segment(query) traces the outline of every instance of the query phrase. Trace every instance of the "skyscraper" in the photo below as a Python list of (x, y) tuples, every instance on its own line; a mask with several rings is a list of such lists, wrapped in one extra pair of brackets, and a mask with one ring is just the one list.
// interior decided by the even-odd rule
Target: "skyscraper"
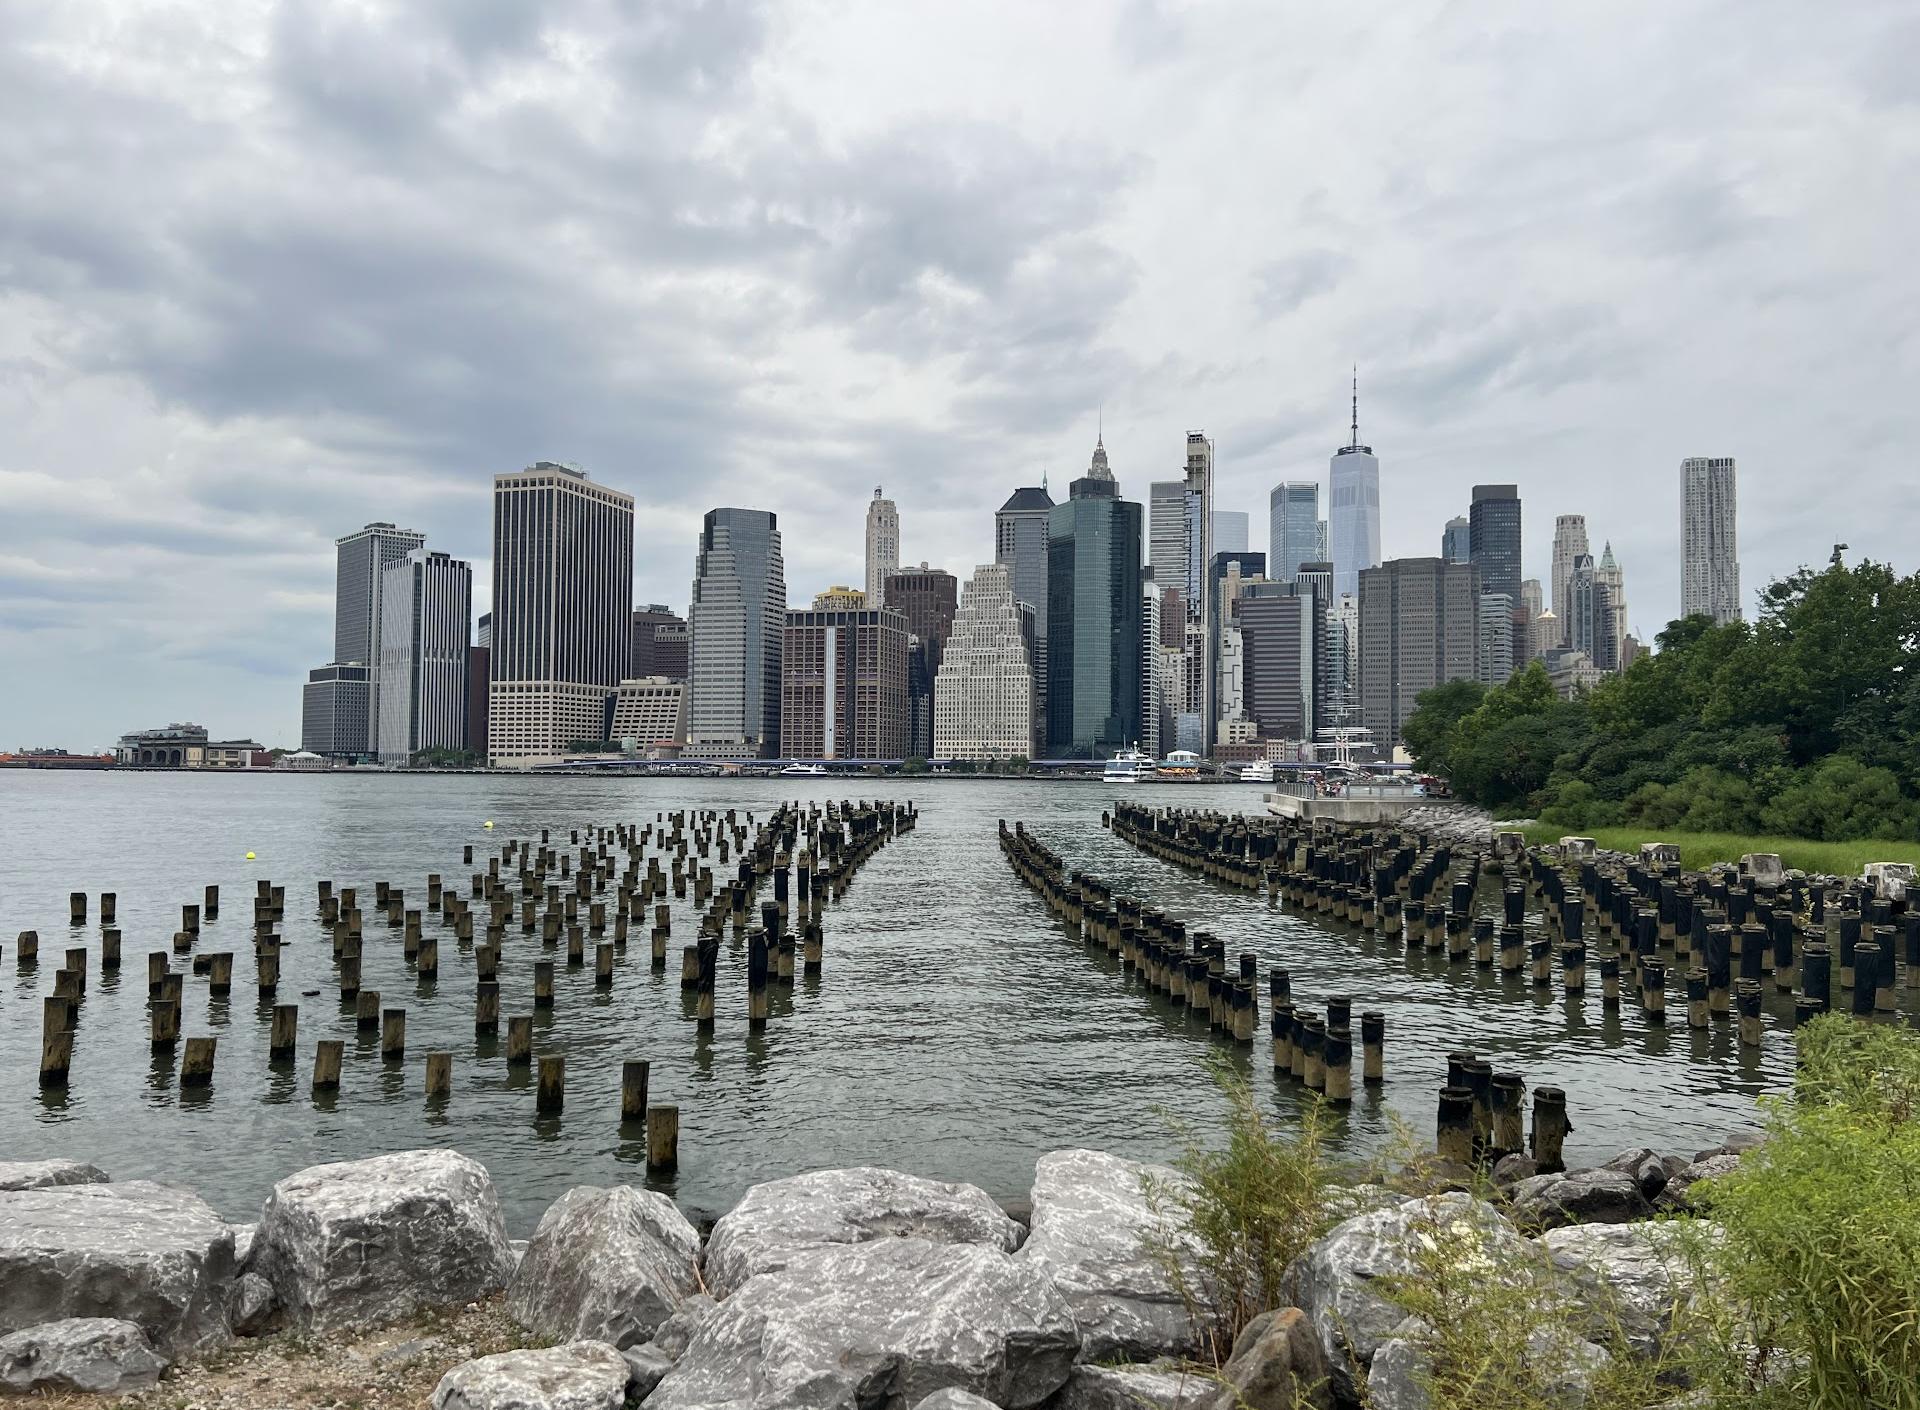
[(934, 687), (934, 756), (983, 762), (1027, 755), (1032, 747), (1034, 695), (1031, 666), (1023, 639), (1021, 613), (1013, 592), (1012, 573), (1005, 564), (977, 565), (962, 593)]
[(898, 511), (894, 501), (882, 497), (882, 487), (877, 486), (867, 512), (865, 535), (865, 591), (868, 608), (885, 607), (886, 578), (898, 569), (900, 561), (900, 531)]
[(1270, 493), (1270, 541), (1267, 562), (1270, 577), (1277, 581), (1290, 581), (1302, 562), (1323, 560), (1320, 532), (1319, 504), (1320, 490), (1318, 482), (1288, 481), (1274, 486)]
[(908, 751), (907, 634), (904, 616), (894, 609), (787, 611), (781, 660), (780, 751), (784, 757), (800, 759), (899, 759)]
[(1479, 680), (1490, 687), (1506, 684), (1514, 672), (1514, 640), (1515, 616), (1511, 599), (1505, 593), (1482, 593), (1479, 599), (1478, 616), (1478, 644)]
[(1611, 663), (1602, 663), (1605, 669), (1622, 669), (1627, 664), (1625, 642), (1629, 630), (1627, 601), (1624, 586), (1624, 575), (1612, 551), (1611, 542), (1607, 541), (1595, 569), (1596, 581), (1604, 593), (1604, 605), (1611, 624)]
[(1049, 581), (1048, 622), (1049, 635), (1048, 752), (1053, 757), (1098, 757), (1138, 741), (1141, 730), (1142, 513), (1140, 504), (1121, 500), (1102, 445), (1097, 445), (1087, 474), (1071, 483), (1069, 500), (1050, 511), (1048, 563)]
[(908, 684), (910, 730), (908, 748), (911, 753), (925, 758), (933, 752), (934, 708), (933, 693), (958, 601), (958, 580), (945, 570), (932, 570), (924, 562), (917, 568), (893, 573), (886, 582), (887, 605), (905, 615), (910, 641)]
[(1212, 514), (1213, 551), (1246, 552), (1249, 546), (1250, 514), (1240, 511), (1215, 510)]
[(1447, 562), (1471, 562), (1471, 522), (1466, 516), (1456, 516), (1447, 521), (1443, 530), (1441, 556)]
[(786, 617), (786, 589), (781, 537), (775, 513), (752, 509), (719, 507), (705, 514), (697, 555), (688, 620), (689, 632), (688, 753), (706, 757), (754, 757), (774, 752), (780, 741), (781, 656)]
[(1180, 592), (1183, 600), (1187, 597), (1189, 544), (1185, 480), (1157, 480), (1150, 483), (1148, 507), (1148, 546), (1147, 561), (1156, 584), (1163, 588), (1171, 587)]
[(1556, 517), (1552, 553), (1551, 578), (1547, 586), (1551, 607), (1561, 623), (1561, 643), (1565, 641), (1569, 614), (1568, 587), (1575, 559), (1590, 552), (1585, 517), (1580, 514), (1564, 514)]
[(633, 610), (631, 618), (629, 654), (626, 676), (632, 680), (658, 676), (674, 681), (684, 681), (687, 674), (688, 639), (686, 622), (666, 605), (657, 603)]
[(1523, 669), (1538, 653), (1535, 644), (1538, 638), (1537, 622), (1546, 610), (1540, 580), (1530, 578), (1522, 580), (1520, 608), (1516, 616), (1516, 623), (1524, 619), (1525, 626), (1517, 628), (1513, 644), (1513, 667), (1516, 672)]
[(1311, 585), (1304, 587), (1297, 580), (1290, 583), (1254, 582), (1244, 586), (1233, 606), (1241, 641), (1246, 716), (1255, 722), (1263, 739), (1312, 742), (1316, 714), (1315, 679), (1323, 674), (1316, 623), (1316, 600)]
[(595, 483), (574, 467), (541, 461), (523, 471), (494, 477), (492, 633), (488, 755), (495, 764), (524, 765), (558, 756), (574, 741), (605, 740), (609, 704), (627, 664), (632, 596), (634, 502), (631, 496)]
[(425, 535), (379, 520), (337, 540), (334, 665), (359, 664), (368, 667), (368, 719), (365, 734), (367, 752), (379, 749), (380, 630), (382, 619), (381, 594), (386, 570), (425, 544)]
[(1522, 532), (1521, 501), (1515, 484), (1473, 486), (1469, 518), (1469, 559), (1479, 570), (1483, 592), (1506, 595), (1510, 607), (1519, 601), (1522, 570)]
[(1315, 673), (1312, 681), (1311, 698), (1313, 712), (1309, 719), (1309, 729), (1314, 734), (1333, 723), (1330, 713), (1335, 697), (1333, 673), (1336, 656), (1329, 643), (1334, 605), (1332, 563), (1323, 561), (1310, 561), (1301, 565), (1293, 580), (1299, 593), (1312, 599), (1312, 622), (1314, 637), (1312, 663)]
[(1380, 496), (1379, 463), (1370, 447), (1359, 442), (1357, 420), (1357, 375), (1356, 371), (1349, 443), (1335, 452), (1330, 465), (1329, 545), (1334, 569), (1334, 594), (1358, 594), (1359, 573), (1380, 562)]
[(1214, 738), (1213, 727), (1220, 715), (1215, 697), (1217, 685), (1212, 654), (1217, 641), (1205, 575), (1213, 560), (1212, 530), (1214, 445), (1202, 430), (1192, 430), (1186, 436), (1185, 492), (1188, 531), (1187, 578), (1183, 595), (1190, 625), (1198, 625), (1204, 658), (1197, 663), (1204, 686), (1202, 730), (1209, 750)]
[(368, 703), (370, 668), (363, 664), (331, 663), (312, 670), (304, 687), (301, 744), (303, 750), (338, 760), (355, 761), (368, 755), (369, 708)]
[(1682, 465), (1683, 515), (1682, 615), (1709, 615), (1718, 626), (1741, 619), (1736, 516), (1736, 469), (1733, 457), (1719, 458), (1687, 458)]
[(1385, 756), (1398, 742), (1402, 726), (1421, 692), (1449, 680), (1479, 677), (1480, 580), (1473, 564), (1449, 564), (1436, 557), (1391, 560), (1361, 573), (1358, 612), (1359, 663), (1358, 690), (1363, 725), (1372, 732), (1375, 747)]
[(1010, 586), (1016, 603), (1026, 603), (1033, 609), (1035, 644), (1031, 662), (1035, 693), (1034, 705), (1036, 730), (1044, 737), (1044, 709), (1048, 647), (1047, 598), (1047, 562), (1048, 518), (1054, 503), (1044, 486), (1017, 488), (995, 515), (995, 560), (1009, 570)]
[(467, 746), (469, 637), (471, 617), (471, 566), (444, 553), (417, 549), (387, 569), (382, 589), (380, 741), (378, 753), (384, 763), (405, 764), (421, 750), (465, 752)]

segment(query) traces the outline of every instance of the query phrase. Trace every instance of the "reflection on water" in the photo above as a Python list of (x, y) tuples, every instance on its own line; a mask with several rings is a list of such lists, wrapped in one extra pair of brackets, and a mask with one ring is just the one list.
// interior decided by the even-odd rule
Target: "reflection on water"
[[(1111, 792), (1099, 785), (928, 780), (612, 780), (493, 777), (59, 775), (0, 773), (10, 843), (0, 884), (0, 936), (28, 928), (97, 950), (98, 928), (65, 931), (67, 891), (118, 892), (126, 978), (88, 994), (67, 1090), (36, 1088), (41, 1001), (58, 966), (8, 967), (0, 993), (0, 1155), (90, 1158), (120, 1178), (157, 1177), (194, 1185), (233, 1219), (253, 1217), (273, 1180), (303, 1165), (426, 1144), (459, 1147), (491, 1167), (518, 1234), (567, 1186), (644, 1180), (644, 1131), (622, 1129), (618, 1102), (622, 1061), (650, 1059), (653, 1099), (681, 1106), (680, 1170), (656, 1185), (701, 1214), (722, 1211), (752, 1181), (831, 1164), (875, 1163), (980, 1183), (999, 1197), (1024, 1197), (1039, 1153), (1075, 1143), (1158, 1157), (1175, 1150), (1170, 1118), (1210, 1130), (1221, 1108), (1203, 1059), (1222, 1049), (1283, 1115), (1302, 1099), (1297, 1084), (1273, 1077), (1264, 1044), (1223, 1050), (1199, 1021), (1123, 979), (1116, 961), (1063, 936), (999, 856), (996, 822), (1022, 820), (1074, 865), (1291, 974), (1296, 1003), (1342, 994), (1387, 1014), (1386, 1085), (1361, 1093), (1335, 1126), (1350, 1149), (1365, 1151), (1388, 1139), (1392, 1113), (1428, 1135), (1448, 1051), (1470, 1047), (1570, 1096), (1573, 1161), (1640, 1144), (1690, 1152), (1753, 1120), (1752, 1095), (1789, 1077), (1788, 1005), (1769, 992), (1769, 1035), (1761, 1053), (1739, 1050), (1726, 1024), (1705, 1035), (1647, 1025), (1633, 1004), (1605, 1011), (1596, 983), (1581, 997), (1282, 913), (1134, 852), (1098, 826)], [(644, 943), (616, 955), (614, 987), (596, 991), (592, 966), (555, 965), (555, 1008), (532, 1009), (533, 961), (553, 953), (511, 924), (500, 964), (502, 1035), (474, 1035), (474, 953), (442, 930), (438, 981), (419, 981), (404, 964), (400, 931), (368, 925), (362, 983), (407, 1012), (407, 1057), (391, 1064), (338, 998), (330, 941), (312, 908), (318, 879), (360, 886), (367, 913), (376, 879), (423, 891), (429, 871), (465, 888), (464, 844), (481, 859), (510, 838), (651, 819), (683, 806), (768, 811), (780, 800), (871, 796), (876, 788), (920, 804), (921, 825), (879, 851), (825, 922), (825, 974), (776, 989), (765, 1033), (747, 1031), (744, 946), (723, 945), (715, 1032), (701, 1036), (678, 982), (678, 950), (694, 932), (691, 900), (673, 902), (669, 971), (653, 973)], [(205, 976), (187, 976), (181, 1037), (221, 1034), (213, 1087), (179, 1091), (177, 1053), (150, 1050), (144, 965), (208, 882), (244, 899), (262, 875), (287, 888), (279, 1001), (299, 1003), (299, 1052), (290, 1068), (267, 1063), (271, 1002), (208, 1001)], [(532, 1012), (536, 1050), (567, 1055), (567, 1104), (562, 1116), (535, 1118), (532, 1069), (504, 1063), (505, 1019)], [(251, 985), (249, 906), (237, 904), (205, 923), (198, 951), (236, 951), (236, 983)], [(1143, 785), (1129, 791), (1143, 801), (1257, 807), (1259, 788)], [(311, 1092), (313, 1046), (324, 1037), (346, 1042), (340, 1091)], [(422, 1092), (425, 1053), (454, 1053), (452, 1097), (431, 1111)]]

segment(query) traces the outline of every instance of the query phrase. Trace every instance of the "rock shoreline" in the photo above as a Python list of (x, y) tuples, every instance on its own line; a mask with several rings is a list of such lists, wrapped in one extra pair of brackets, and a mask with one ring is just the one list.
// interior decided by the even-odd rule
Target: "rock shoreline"
[[(1593, 1169), (1541, 1174), (1511, 1157), (1496, 1172), (1498, 1204), (1461, 1192), (1411, 1196), (1379, 1186), (1354, 1187), (1347, 1217), (1287, 1269), (1288, 1307), (1255, 1319), (1218, 1372), (1188, 1363), (1203, 1347), (1192, 1304), (1206, 1295), (1200, 1252), (1150, 1189), (1178, 1189), (1173, 1170), (1087, 1149), (1052, 1152), (1037, 1163), (1028, 1224), (1018, 1223), (976, 1187), (870, 1168), (818, 1171), (757, 1185), (704, 1236), (668, 1198), (642, 1189), (577, 1187), (554, 1202), (524, 1246), (507, 1240), (493, 1183), (482, 1165), (452, 1150), (415, 1151), (303, 1169), (276, 1184), (255, 1225), (231, 1225), (189, 1191), (145, 1181), (118, 1183), (81, 1162), (0, 1163), (0, 1392), (141, 1395), (177, 1366), (275, 1330), (315, 1336), (363, 1330), (504, 1295), (504, 1311), (538, 1346), (481, 1356), (448, 1369), (431, 1398), (436, 1410), (720, 1410), (871, 1410), (1115, 1410), (1292, 1406), (1296, 1391), (1327, 1408), (1357, 1404), (1364, 1387), (1377, 1410), (1419, 1407), (1419, 1337), (1379, 1282), (1411, 1271), (1415, 1242), (1436, 1227), (1471, 1226), (1494, 1252), (1533, 1253), (1567, 1282), (1624, 1307), (1633, 1349), (1655, 1349), (1683, 1280), (1654, 1212), (1686, 1209), (1687, 1188), (1737, 1161), (1738, 1147), (1718, 1147), (1687, 1158), (1630, 1150)], [(1603, 1350), (1585, 1343), (1542, 1351), (1576, 1370)]]

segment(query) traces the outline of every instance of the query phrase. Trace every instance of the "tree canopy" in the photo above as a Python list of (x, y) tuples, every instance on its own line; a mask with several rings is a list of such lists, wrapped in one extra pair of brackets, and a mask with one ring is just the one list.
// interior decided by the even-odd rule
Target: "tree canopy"
[(1920, 822), (1920, 575), (1902, 578), (1888, 565), (1868, 561), (1849, 568), (1836, 550), (1826, 568), (1801, 570), (1769, 585), (1761, 595), (1759, 620), (1716, 626), (1704, 616), (1676, 620), (1658, 637), (1658, 650), (1571, 700), (1558, 699), (1538, 661), (1497, 689), (1458, 680), (1424, 692), (1403, 730), (1403, 741), (1420, 767), (1447, 776), (1456, 794), (1503, 814), (1525, 811), (1573, 828), (1640, 824), (1660, 828), (1771, 833), (1824, 840), (1913, 839)]

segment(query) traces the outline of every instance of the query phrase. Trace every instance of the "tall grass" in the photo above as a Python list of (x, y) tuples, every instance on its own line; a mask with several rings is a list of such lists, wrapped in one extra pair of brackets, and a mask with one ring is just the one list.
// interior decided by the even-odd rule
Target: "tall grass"
[(1259, 1314), (1285, 1305), (1279, 1290), (1287, 1266), (1333, 1223), (1328, 1197), (1336, 1178), (1324, 1151), (1324, 1120), (1318, 1100), (1305, 1105), (1294, 1128), (1279, 1130), (1269, 1121), (1247, 1081), (1217, 1056), (1210, 1067), (1228, 1105), (1226, 1145), (1210, 1148), (1185, 1130), (1185, 1151), (1173, 1162), (1179, 1178), (1147, 1181), (1147, 1198), (1174, 1236), (1150, 1241), (1150, 1250), (1180, 1290), (1208, 1358), (1215, 1366), (1224, 1362), (1240, 1332)]
[(1638, 827), (1599, 828), (1581, 831), (1552, 824), (1531, 823), (1521, 829), (1532, 844), (1555, 843), (1564, 835), (1591, 835), (1601, 848), (1637, 854), (1641, 842), (1671, 842), (1680, 846), (1682, 867), (1697, 870), (1717, 862), (1737, 862), (1744, 853), (1777, 853), (1786, 867), (1842, 875), (1859, 875), (1870, 861), (1903, 861), (1920, 865), (1920, 844), (1873, 841), (1825, 842), (1788, 838), (1719, 833), (1685, 833)]

